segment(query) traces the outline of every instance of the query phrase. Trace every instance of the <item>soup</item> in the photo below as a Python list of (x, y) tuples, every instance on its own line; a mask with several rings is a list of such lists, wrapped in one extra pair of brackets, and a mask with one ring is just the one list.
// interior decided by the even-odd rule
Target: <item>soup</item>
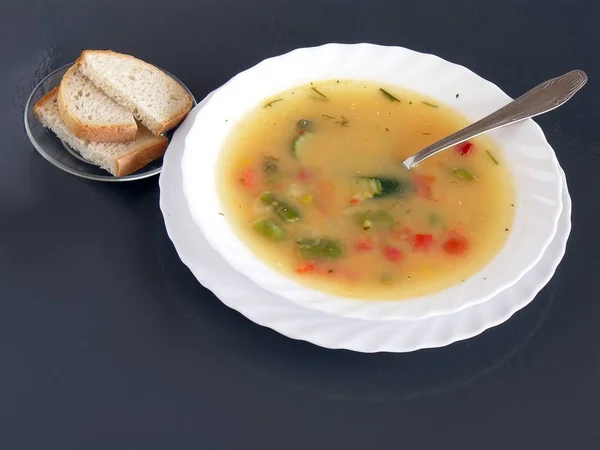
[(401, 165), (402, 159), (469, 124), (449, 107), (414, 92), (367, 82), (334, 80), (295, 88), (266, 100), (237, 124), (221, 152), (218, 168), (218, 189), (224, 213), (237, 234), (258, 257), (271, 267), (307, 286), (339, 296), (366, 299), (400, 299), (427, 294), (461, 282), (481, 269), (503, 246), (513, 221), (514, 195), (508, 171), (500, 151), (486, 138), (478, 138), (436, 155), (409, 172)]

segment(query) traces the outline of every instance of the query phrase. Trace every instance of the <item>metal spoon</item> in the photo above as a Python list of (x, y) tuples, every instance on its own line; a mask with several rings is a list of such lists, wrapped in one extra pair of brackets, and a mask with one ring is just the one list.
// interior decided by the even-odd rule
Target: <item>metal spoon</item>
[(450, 147), (482, 134), (516, 122), (537, 116), (552, 110), (560, 106), (570, 99), (576, 92), (584, 86), (587, 81), (587, 76), (582, 70), (574, 70), (556, 78), (547, 81), (534, 88), (500, 109), (480, 120), (453, 134), (436, 142), (403, 161), (403, 165), (409, 170), (415, 167), (426, 159)]

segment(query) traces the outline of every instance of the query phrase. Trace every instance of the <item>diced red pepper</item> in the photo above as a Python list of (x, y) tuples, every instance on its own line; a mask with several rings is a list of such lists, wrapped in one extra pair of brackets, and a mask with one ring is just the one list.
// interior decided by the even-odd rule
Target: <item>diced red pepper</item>
[(468, 141), (458, 145), (458, 151), (461, 155), (465, 156), (469, 154), (473, 148), (474, 144)]
[(413, 240), (413, 233), (408, 228), (404, 228), (402, 229), (393, 231), (393, 238), (399, 241), (407, 241), (409, 242)]
[(252, 189), (254, 187), (255, 181), (255, 177), (256, 173), (254, 169), (250, 168), (246, 168), (242, 173), (242, 176), (240, 180), (244, 187), (248, 189)]
[(368, 251), (372, 249), (373, 247), (373, 242), (371, 238), (369, 237), (364, 237), (355, 244), (355, 249), (358, 251)]
[(392, 262), (396, 262), (400, 261), (403, 257), (403, 252), (395, 247), (387, 246), (384, 249), (385, 256), (387, 260)]
[(416, 251), (422, 251), (427, 252), (434, 242), (433, 235), (429, 234), (415, 234), (413, 245), (413, 249)]
[(463, 236), (455, 232), (450, 232), (448, 239), (444, 243), (442, 247), (448, 254), (453, 255), (460, 255), (464, 253), (468, 250), (469, 246), (468, 240)]
[(296, 268), (296, 272), (299, 273), (306, 273), (314, 271), (316, 266), (314, 262), (307, 262), (300, 265)]
[(351, 205), (355, 205), (360, 203), (360, 200), (356, 198), (352, 198), (349, 202)]
[(435, 177), (427, 175), (417, 175), (414, 180), (415, 182), (415, 188), (417, 195), (423, 198), (428, 199), (432, 199), (432, 184), (435, 179)]
[(305, 169), (301, 169), (298, 173), (297, 177), (301, 180), (304, 181), (308, 181), (310, 177), (310, 176), (309, 172)]

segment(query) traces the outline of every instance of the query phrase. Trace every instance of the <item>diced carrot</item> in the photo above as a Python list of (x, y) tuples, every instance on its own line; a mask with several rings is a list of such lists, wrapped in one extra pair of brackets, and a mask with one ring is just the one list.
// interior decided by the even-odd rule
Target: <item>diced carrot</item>
[(360, 200), (356, 198), (352, 198), (349, 203), (352, 205), (355, 205), (360, 203)]
[(413, 249), (416, 251), (422, 251), (427, 252), (434, 242), (433, 235), (429, 234), (415, 234), (413, 245)]
[(296, 272), (299, 273), (306, 273), (311, 272), (315, 270), (315, 263), (313, 262), (307, 262), (300, 265), (296, 268)]
[(442, 246), (447, 253), (451, 255), (460, 255), (464, 253), (468, 250), (469, 246), (468, 240), (463, 236), (455, 232), (450, 232), (447, 239)]
[(365, 237), (361, 239), (355, 244), (355, 249), (358, 251), (368, 251), (372, 249), (373, 247), (373, 242), (371, 238), (369, 237)]
[(474, 144), (468, 141), (465, 142), (458, 145), (458, 151), (461, 155), (465, 156), (469, 154), (473, 148)]
[(403, 255), (402, 251), (394, 247), (388, 246), (387, 245), (384, 249), (384, 253), (387, 260), (392, 262), (396, 262), (400, 261), (403, 257)]
[(393, 233), (393, 238), (399, 241), (413, 241), (413, 233), (406, 227), (399, 230), (395, 230)]
[(242, 176), (240, 180), (244, 187), (248, 189), (252, 189), (254, 187), (255, 181), (255, 177), (256, 173), (254, 169), (250, 168), (246, 168), (242, 173)]
[(432, 199), (432, 184), (435, 179), (435, 177), (427, 175), (417, 175), (414, 180), (415, 182), (415, 188), (417, 195), (423, 198), (428, 199)]

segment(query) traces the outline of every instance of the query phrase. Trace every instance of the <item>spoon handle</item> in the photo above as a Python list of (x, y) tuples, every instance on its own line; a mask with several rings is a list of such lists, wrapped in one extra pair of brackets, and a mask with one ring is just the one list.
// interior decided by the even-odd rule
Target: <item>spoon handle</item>
[(487, 132), (510, 124), (548, 112), (560, 106), (570, 99), (576, 92), (584, 86), (587, 81), (587, 76), (582, 70), (574, 70), (556, 78), (551, 79), (539, 85), (500, 109), (480, 120), (453, 134), (436, 142), (403, 161), (404, 166), (408, 169), (412, 169), (426, 159), (450, 147)]

